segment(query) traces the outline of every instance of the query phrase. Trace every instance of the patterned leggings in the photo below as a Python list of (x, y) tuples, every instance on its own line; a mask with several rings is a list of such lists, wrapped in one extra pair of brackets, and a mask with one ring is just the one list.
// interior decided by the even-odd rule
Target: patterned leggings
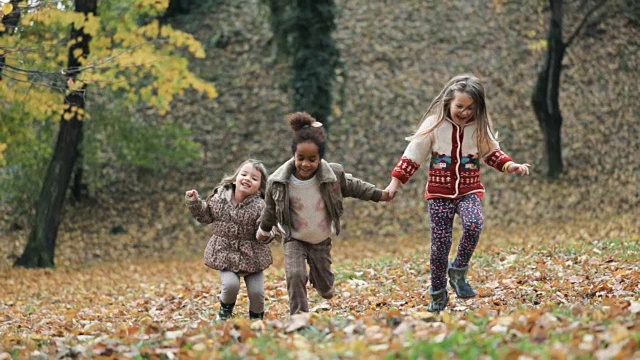
[(431, 290), (435, 292), (446, 287), (446, 276), (449, 255), (452, 244), (452, 231), (455, 213), (460, 216), (463, 228), (463, 233), (458, 246), (457, 255), (451, 266), (457, 268), (462, 268), (468, 266), (469, 262), (478, 243), (483, 224), (483, 217), (481, 200), (477, 194), (471, 194), (455, 199), (444, 199), (438, 198), (428, 200), (431, 225), (431, 253), (430, 257), (431, 277)]

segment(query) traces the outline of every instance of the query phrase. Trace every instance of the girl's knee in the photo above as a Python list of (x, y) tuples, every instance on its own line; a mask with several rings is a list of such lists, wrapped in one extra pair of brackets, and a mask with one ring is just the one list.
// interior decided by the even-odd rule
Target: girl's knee
[(470, 219), (467, 219), (467, 220), (463, 222), (463, 232), (468, 233), (475, 232), (479, 233), (482, 231), (483, 227), (483, 219), (481, 218), (474, 218)]
[(240, 282), (228, 281), (230, 282), (224, 282), (222, 285), (222, 291), (226, 293), (238, 293), (240, 289)]
[(306, 271), (306, 269), (298, 269), (294, 270), (290, 270), (286, 272), (286, 279), (288, 283), (306, 283), (308, 279), (308, 275)]
[(247, 295), (251, 303), (260, 303), (264, 304), (265, 294), (264, 289), (253, 289), (248, 291)]

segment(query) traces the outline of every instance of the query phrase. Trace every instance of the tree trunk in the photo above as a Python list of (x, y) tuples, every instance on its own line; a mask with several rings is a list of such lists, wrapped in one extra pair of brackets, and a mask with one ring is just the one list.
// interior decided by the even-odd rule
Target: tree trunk
[(82, 122), (76, 119), (69, 120), (61, 120), (60, 127), (53, 157), (50, 162), (36, 207), (36, 219), (25, 249), (21, 257), (17, 259), (15, 265), (32, 268), (47, 267), (54, 267), (54, 259), (58, 227), (61, 219), (61, 213), (68, 184), (78, 152), (78, 139), (81, 128)]
[[(73, 184), (71, 188), (74, 202), (80, 202), (89, 197), (88, 186), (83, 181), (83, 176), (84, 172), (82, 150), (79, 146), (76, 162), (75, 169), (73, 176)], [(82, 144), (83, 137), (82, 126), (78, 135), (78, 144)]]
[(562, 39), (562, 29), (563, 7), (562, 0), (550, 0), (551, 12), (551, 18), (548, 36), (548, 47), (544, 65), (539, 73), (532, 97), (534, 112), (543, 132), (545, 144), (545, 152), (548, 169), (547, 177), (555, 179), (564, 171), (562, 157), (561, 130), (563, 121), (559, 103), (559, 90), (563, 59), (566, 47)]
[[(77, 110), (84, 109), (85, 101), (85, 86), (78, 90), (69, 91), (64, 100), (67, 107), (60, 121), (60, 127), (54, 152), (46, 173), (38, 201), (36, 205), (36, 215), (34, 224), (23, 254), (16, 261), (14, 265), (34, 268), (55, 266), (54, 259), (57, 235), (66, 193), (79, 152), (79, 145), (81, 137), (82, 123)], [(80, 40), (69, 47), (68, 58), (68, 85), (72, 84), (78, 73), (82, 60), (88, 56), (91, 36), (84, 33), (83, 28), (72, 26), (70, 38)], [(75, 11), (87, 14), (96, 12), (97, 0), (75, 0)], [(81, 53), (77, 58), (74, 54), (75, 49), (82, 49)]]

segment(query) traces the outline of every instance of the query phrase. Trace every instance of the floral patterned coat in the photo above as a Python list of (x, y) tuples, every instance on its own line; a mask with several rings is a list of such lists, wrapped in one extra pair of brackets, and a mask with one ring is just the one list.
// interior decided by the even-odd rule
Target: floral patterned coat
[(185, 201), (192, 215), (198, 222), (212, 225), (213, 234), (209, 240), (204, 252), (204, 264), (215, 270), (245, 273), (256, 273), (268, 268), (273, 262), (272, 255), (268, 243), (257, 241), (256, 236), (260, 216), (265, 206), (264, 200), (257, 194), (247, 197), (241, 204), (235, 205), (231, 200), (234, 194), (233, 187), (229, 185), (215, 189), (212, 195), (205, 200)]

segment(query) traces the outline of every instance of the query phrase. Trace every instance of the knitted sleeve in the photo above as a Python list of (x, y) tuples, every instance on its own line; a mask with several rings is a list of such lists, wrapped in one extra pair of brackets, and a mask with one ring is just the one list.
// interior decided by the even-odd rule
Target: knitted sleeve
[(499, 144), (495, 139), (491, 139), (486, 145), (481, 145), (479, 149), (480, 153), (486, 164), (502, 172), (506, 171), (505, 165), (513, 160), (508, 154), (501, 150)]
[[(426, 136), (422, 136), (412, 139), (406, 148), (401, 158), (391, 173), (392, 176), (399, 179), (403, 184), (407, 182), (419, 168), (431, 155), (433, 143), (434, 134), (433, 132)], [(433, 119), (429, 118), (423, 122), (417, 132), (420, 132), (434, 126)]]

